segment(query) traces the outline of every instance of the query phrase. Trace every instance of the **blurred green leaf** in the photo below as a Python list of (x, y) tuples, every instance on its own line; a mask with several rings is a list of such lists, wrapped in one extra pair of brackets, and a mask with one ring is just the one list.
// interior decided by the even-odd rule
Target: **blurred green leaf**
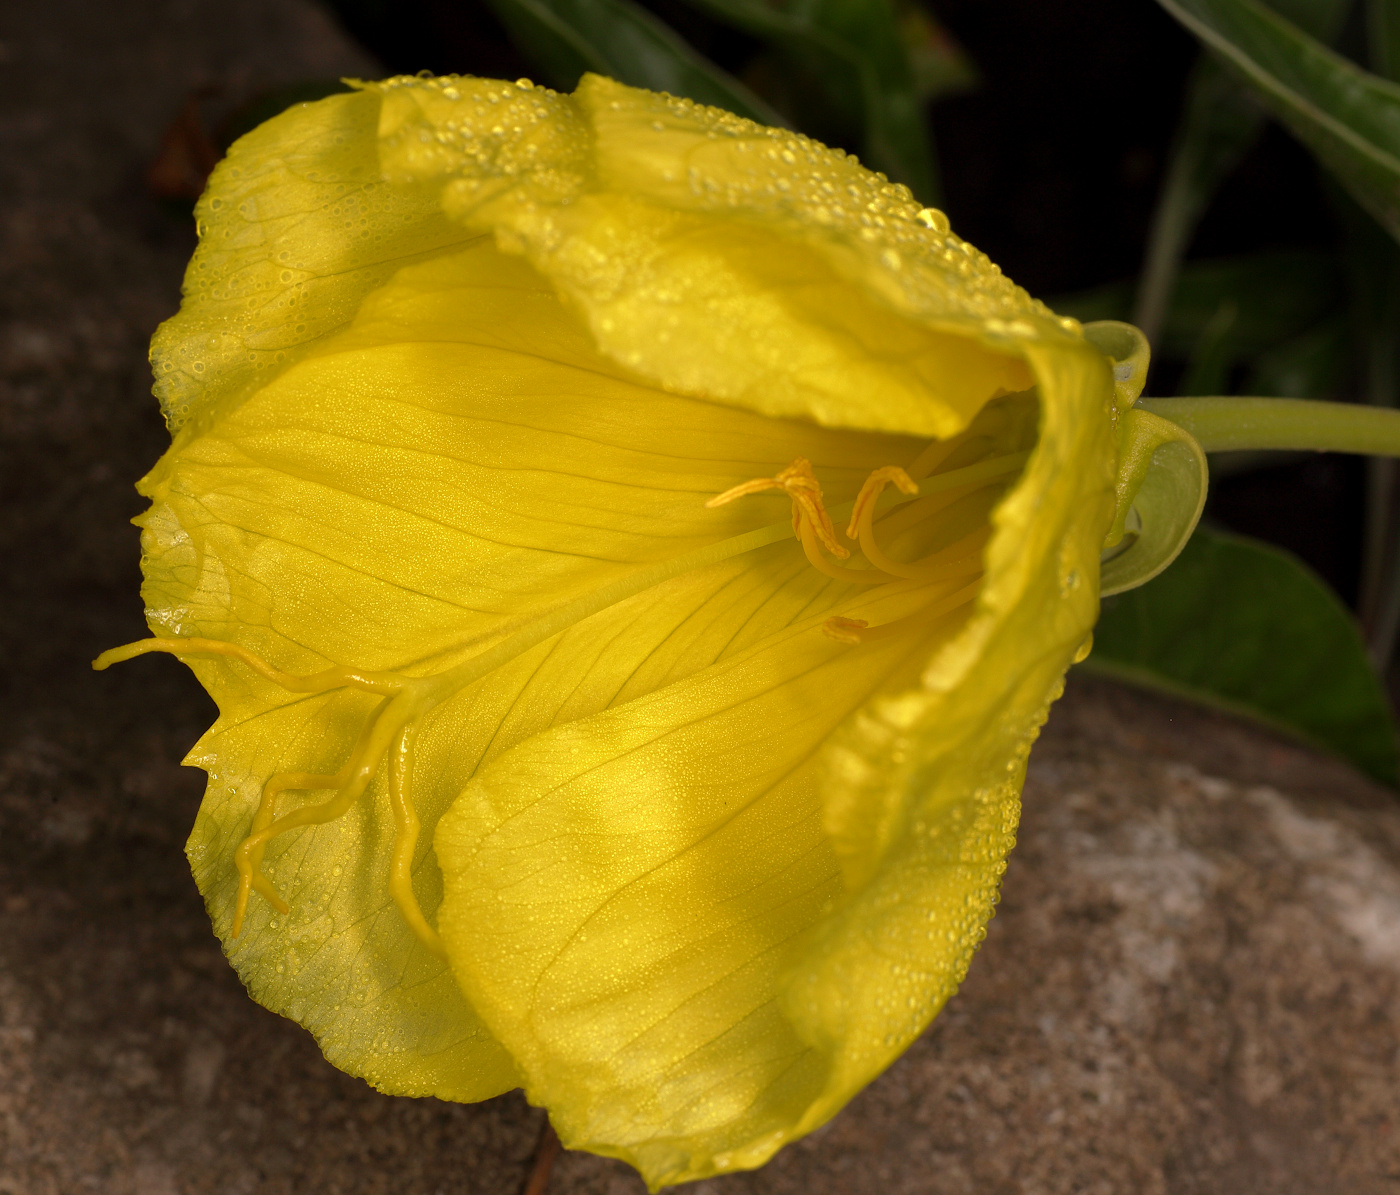
[(1365, 397), (1368, 402), (1394, 407), (1400, 399), (1400, 245), (1339, 188), (1332, 191), (1333, 205), (1343, 232), (1344, 258), (1352, 301), (1353, 327), (1356, 345), (1365, 361)]
[(1367, 29), (1372, 69), (1379, 75), (1392, 80), (1400, 79), (1400, 4), (1393, 0), (1367, 0)]
[(666, 92), (725, 109), (767, 125), (785, 126), (788, 122), (747, 87), (693, 49), (668, 26), (632, 0), (486, 0), (523, 53), (536, 62), (551, 84), (570, 90), (585, 71), (592, 71), (634, 86)]
[[(1182, 117), (1177, 130), (1163, 187), (1156, 207), (1132, 321), (1156, 344), (1184, 252), (1201, 218), (1221, 185), (1257, 140), (1266, 114), (1259, 101), (1213, 58), (1206, 55), (1197, 64), (1188, 80)], [(1353, 0), (1273, 0), (1272, 7), (1318, 38), (1330, 43), (1338, 34)]]
[(980, 83), (979, 73), (966, 53), (928, 10), (916, 0), (908, 0), (903, 6), (898, 19), (899, 33), (909, 59), (914, 87), (918, 96), (926, 102), (942, 97), (975, 89)]
[(1188, 82), (1184, 112), (1176, 134), (1167, 171), (1149, 235), (1147, 255), (1132, 318), (1152, 343), (1157, 344), (1178, 277), (1181, 259), (1203, 213), (1222, 183), (1257, 139), (1265, 117), (1264, 109), (1212, 59), (1203, 57), (1194, 68)]
[(1268, 0), (1268, 7), (1312, 36), (1330, 44), (1335, 41), (1354, 5), (1354, 0)]
[(1069, 293), (1048, 297), (1044, 300), (1059, 314), (1073, 317), (1084, 323), (1112, 320), (1129, 322), (1134, 284), (1129, 280), (1123, 280)]
[(1229, 331), (1238, 356), (1251, 355), (1302, 333), (1345, 302), (1345, 284), (1341, 264), (1333, 252), (1291, 249), (1266, 251), (1237, 257), (1194, 262), (1185, 267), (1164, 330), (1161, 347), (1166, 354), (1185, 355), (1193, 351), (1223, 302), (1232, 301), (1238, 309)]
[(1293, 556), (1259, 542), (1201, 529), (1169, 570), (1140, 588), (1105, 600), (1087, 669), (1181, 695), (1258, 719), (1339, 755), (1391, 786), (1399, 781), (1396, 724), (1382, 686), (1371, 667), (1359, 631), (1350, 613), (1321, 579)]
[(860, 113), (863, 129), (861, 154), (866, 164), (909, 186), (922, 203), (937, 203), (938, 189), (931, 135), (924, 113), (924, 103), (892, 0), (807, 0), (780, 7), (766, 0), (688, 0), (691, 4), (772, 44), (808, 68), (840, 110)]
[(1262, 353), (1255, 359), (1242, 387), (1243, 393), (1298, 398), (1336, 398), (1342, 395), (1354, 373), (1354, 338), (1347, 313), (1341, 312), (1324, 319), (1306, 332)]
[(1400, 86), (1364, 71), (1256, 0), (1158, 0), (1253, 88), (1274, 114), (1302, 140), (1391, 234), (1400, 237)]
[[(1334, 188), (1331, 196), (1344, 236), (1344, 254), (1352, 295), (1351, 313), (1352, 351), (1357, 360), (1363, 398), (1373, 405), (1392, 407), (1400, 405), (1400, 246), (1340, 188)], [(1393, 657), (1400, 634), (1400, 544), (1396, 544), (1396, 521), (1393, 497), (1397, 475), (1395, 462), (1387, 457), (1367, 460), (1367, 494), (1359, 605), (1373, 660), (1384, 670)]]
[[(1233, 258), (1193, 262), (1182, 267), (1156, 346), (1155, 356), (1187, 361), (1193, 384), (1206, 386), (1182, 393), (1221, 393), (1223, 380), (1240, 364), (1267, 371), (1260, 354), (1282, 352), (1298, 337), (1311, 337), (1322, 321), (1332, 320), (1330, 338), (1316, 348), (1337, 347), (1337, 316), (1347, 301), (1346, 280), (1339, 257), (1330, 251), (1290, 250), (1265, 251)], [(1084, 321), (1127, 318), (1132, 284), (1123, 282), (1051, 300), (1054, 309)], [(1294, 390), (1259, 389), (1250, 391), (1300, 397), (1336, 396), (1331, 381), (1324, 388), (1297, 394)], [(1299, 345), (1298, 354), (1305, 357), (1312, 349)]]
[(1240, 318), (1240, 304), (1233, 298), (1225, 298), (1218, 303), (1215, 311), (1207, 321), (1189, 354), (1186, 369), (1176, 391), (1183, 396), (1215, 395), (1229, 393), (1230, 378), (1239, 355), (1239, 342), (1234, 333)]

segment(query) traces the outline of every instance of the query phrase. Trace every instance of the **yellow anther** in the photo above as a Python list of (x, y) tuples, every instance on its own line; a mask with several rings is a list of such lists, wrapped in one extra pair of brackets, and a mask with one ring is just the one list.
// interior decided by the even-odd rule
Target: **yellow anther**
[(846, 534), (849, 539), (858, 539), (862, 524), (869, 524), (880, 495), (887, 484), (893, 483), (903, 494), (912, 495), (918, 492), (918, 486), (904, 469), (898, 466), (884, 466), (872, 472), (864, 483), (856, 499)]
[(871, 627), (866, 620), (838, 616), (827, 619), (823, 626), (824, 633), (839, 642), (855, 645), (916, 629), (927, 630), (938, 620), (966, 605), (975, 599), (982, 586), (982, 576), (980, 571), (971, 582), (959, 586), (951, 592), (944, 591), (943, 595), (911, 614), (888, 623)]
[(861, 632), (870, 626), (867, 620), (835, 616), (827, 619), (823, 625), (823, 632), (832, 639), (851, 645), (859, 645), (862, 641)]
[(847, 559), (851, 553), (837, 541), (834, 525), (824, 506), (820, 487), (809, 461), (804, 458), (798, 458), (774, 477), (756, 479), (737, 485), (706, 502), (706, 508), (716, 508), (744, 496), (772, 490), (783, 490), (793, 502), (794, 530), (800, 537), (802, 516), (804, 516), (823, 547), (838, 559)]

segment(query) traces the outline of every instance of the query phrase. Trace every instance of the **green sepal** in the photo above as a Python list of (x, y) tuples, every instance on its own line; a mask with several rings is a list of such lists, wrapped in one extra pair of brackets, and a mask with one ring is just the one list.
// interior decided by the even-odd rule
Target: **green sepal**
[(1197, 441), (1180, 426), (1148, 412), (1134, 409), (1122, 412), (1119, 418), (1120, 462), (1116, 487), (1117, 505), (1102, 564), (1101, 595), (1107, 596), (1135, 588), (1161, 573), (1181, 552), (1200, 518), (1205, 502), (1208, 475), (1205, 455)]
[(1144, 389), (1150, 358), (1150, 343), (1135, 325), (1115, 320), (1102, 320), (1084, 325), (1084, 337), (1112, 361), (1114, 384), (1114, 402), (1117, 409), (1125, 410), (1134, 404)]

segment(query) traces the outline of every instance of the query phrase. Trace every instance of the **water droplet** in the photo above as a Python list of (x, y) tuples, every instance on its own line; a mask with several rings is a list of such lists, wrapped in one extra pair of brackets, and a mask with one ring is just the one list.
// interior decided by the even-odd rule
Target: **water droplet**
[(941, 210), (930, 208), (923, 208), (917, 214), (916, 219), (926, 227), (938, 233), (947, 233), (951, 227), (947, 216)]

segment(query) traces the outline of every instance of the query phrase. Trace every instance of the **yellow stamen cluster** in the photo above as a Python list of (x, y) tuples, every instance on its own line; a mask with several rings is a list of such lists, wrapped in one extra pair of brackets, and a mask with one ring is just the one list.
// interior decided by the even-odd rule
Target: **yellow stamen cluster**
[[(827, 619), (823, 629), (834, 640), (853, 645), (890, 635), (948, 614), (974, 599), (982, 581), (981, 553), (992, 531), (985, 525), (921, 560), (907, 563), (894, 560), (885, 553), (875, 537), (876, 512), (882, 494), (891, 484), (908, 499), (920, 494), (920, 482), (950, 455), (955, 444), (936, 440), (907, 469), (891, 464), (870, 473), (853, 503), (844, 537), (859, 547), (870, 567), (856, 568), (839, 565), (821, 552), (843, 561), (852, 554), (837, 538), (837, 531), (823, 501), (821, 489), (809, 460), (798, 458), (774, 476), (742, 482), (706, 502), (711, 509), (749, 495), (778, 490), (792, 500), (794, 530), (809, 562), (823, 574), (839, 581), (868, 585), (913, 581), (915, 588), (936, 587), (916, 614), (873, 628), (865, 619), (837, 616)], [(991, 459), (977, 466), (944, 475), (933, 493), (885, 514), (880, 524), (882, 532), (892, 536), (932, 518), (958, 500), (996, 481), (1025, 461), (1025, 453)]]
[(713, 508), (726, 504), (740, 497), (771, 490), (782, 490), (793, 502), (793, 528), (810, 563), (821, 572), (837, 580), (866, 584), (884, 583), (894, 579), (891, 575), (870, 569), (850, 569), (833, 563), (821, 554), (822, 547), (839, 560), (849, 559), (850, 551), (839, 543), (835, 526), (824, 505), (821, 490), (809, 461), (798, 457), (786, 468), (773, 477), (755, 479), (733, 487), (708, 501), (705, 506)]

